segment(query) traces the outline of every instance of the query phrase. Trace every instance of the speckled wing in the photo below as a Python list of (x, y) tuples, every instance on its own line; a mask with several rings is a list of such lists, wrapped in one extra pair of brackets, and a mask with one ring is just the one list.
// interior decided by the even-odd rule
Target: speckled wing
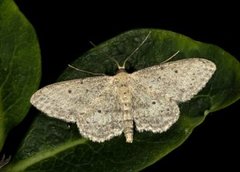
[(46, 86), (34, 93), (30, 101), (35, 107), (49, 116), (63, 120), (67, 122), (76, 122), (76, 118), (82, 111), (82, 110), (100, 96), (111, 83), (112, 77), (104, 76), (100, 76), (98, 77), (91, 77), (83, 79), (70, 80), (66, 81), (60, 82)]
[(195, 95), (204, 87), (213, 74), (216, 69), (215, 63), (205, 59), (193, 58), (191, 59), (187, 59), (170, 62), (158, 65), (141, 70), (129, 75), (129, 87), (131, 91), (132, 95), (133, 108), (132, 111), (133, 117), (136, 127), (137, 131), (149, 131), (161, 133), (167, 130), (178, 120), (180, 112), (177, 102), (184, 102), (191, 99)]
[(132, 109), (132, 113), (135, 124), (137, 130), (141, 132), (146, 131), (151, 131), (155, 133), (161, 133), (167, 130), (178, 120), (180, 112), (179, 108), (176, 102), (165, 97), (160, 97), (152, 92), (147, 92), (142, 86), (138, 85), (133, 91), (133, 87), (131, 87), (132, 97), (132, 101), (133, 105)]
[(207, 83), (212, 76), (216, 69), (216, 65), (212, 62), (206, 59), (200, 58), (188, 58), (190, 59), (185, 59), (174, 61), (169, 62), (154, 66), (143, 69), (133, 73), (129, 76), (132, 78), (133, 85), (137, 83), (142, 86), (143, 86), (146, 92), (152, 92), (158, 96), (162, 96), (178, 102), (184, 102), (189, 100), (195, 95), (203, 88), (204, 88)]
[(96, 99), (83, 109), (82, 113), (81, 114), (77, 116), (77, 118), (76, 122), (80, 132), (84, 137), (88, 138), (93, 141), (98, 142), (103, 142), (110, 139), (114, 137), (122, 134), (124, 127), (123, 122), (124, 118), (123, 117), (123, 113), (121, 110), (121, 105), (123, 104), (120, 104), (118, 95), (116, 94), (114, 85), (110, 85), (109, 84), (108, 89), (104, 90)]

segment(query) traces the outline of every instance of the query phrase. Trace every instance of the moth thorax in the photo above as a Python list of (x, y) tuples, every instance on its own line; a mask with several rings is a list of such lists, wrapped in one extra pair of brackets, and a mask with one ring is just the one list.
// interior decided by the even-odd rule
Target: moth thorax
[(124, 67), (119, 67), (116, 73), (116, 74), (124, 72), (126, 73), (126, 71)]

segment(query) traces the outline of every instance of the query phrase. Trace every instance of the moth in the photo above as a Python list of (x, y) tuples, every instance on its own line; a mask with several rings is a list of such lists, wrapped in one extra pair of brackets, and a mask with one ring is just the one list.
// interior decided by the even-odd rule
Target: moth
[(149, 38), (150, 32), (141, 43), (125, 61), (122, 66), (118, 64), (118, 73), (114, 76), (97, 76), (80, 79), (69, 80), (52, 84), (42, 88), (32, 95), (30, 102), (38, 109), (51, 117), (63, 120), (67, 122), (76, 123), (82, 136), (87, 138), (95, 142), (103, 142), (124, 133), (127, 142), (132, 144), (133, 140), (134, 127), (138, 132), (149, 131), (156, 133), (161, 133), (167, 130), (178, 120), (180, 112), (178, 103), (187, 101), (194, 97), (199, 91), (203, 89), (216, 70), (216, 66), (212, 61), (201, 58), (191, 58), (174, 61), (169, 61), (134, 72), (130, 74), (125, 71), (125, 63), (144, 43)]

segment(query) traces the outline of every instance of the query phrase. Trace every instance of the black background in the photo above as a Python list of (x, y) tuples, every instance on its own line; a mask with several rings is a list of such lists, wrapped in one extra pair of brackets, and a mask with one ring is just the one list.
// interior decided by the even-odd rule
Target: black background
[[(93, 41), (96, 45), (125, 31), (137, 28), (156, 28), (170, 30), (183, 34), (200, 41), (214, 44), (220, 46), (234, 56), (239, 59), (240, 55), (239, 35), (239, 19), (240, 13), (236, 8), (238, 5), (228, 2), (211, 4), (203, 1), (194, 1), (185, 4), (168, 1), (168, 3), (145, 1), (132, 3), (120, 1), (114, 1), (106, 3), (100, 2), (88, 1), (88, 3), (71, 0), (67, 1), (35, 0), (15, 0), (21, 10), (35, 28), (39, 39), (42, 53), (42, 79), (41, 86), (53, 83), (66, 67), (70, 63), (92, 47), (88, 41)], [(185, 143), (158, 162), (143, 171), (164, 171), (174, 169), (192, 171), (198, 170), (221, 169), (226, 168), (229, 172), (232, 169), (239, 169), (237, 162), (239, 151), (239, 118), (239, 103), (235, 103), (227, 108), (209, 115), (206, 119), (203, 124), (196, 128), (192, 134)], [(31, 121), (29, 116), (17, 129), (12, 132), (8, 142), (10, 146), (14, 140), (17, 143), (23, 132), (25, 132), (28, 125)], [(7, 153), (13, 151), (5, 148)], [(31, 109), (30, 113), (37, 113)]]

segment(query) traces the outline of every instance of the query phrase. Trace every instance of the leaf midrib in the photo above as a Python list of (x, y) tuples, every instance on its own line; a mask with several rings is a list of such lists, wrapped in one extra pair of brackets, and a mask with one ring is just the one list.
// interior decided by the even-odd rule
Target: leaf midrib
[(37, 163), (43, 160), (51, 157), (57, 154), (73, 147), (82, 144), (84, 144), (89, 140), (82, 138), (77, 140), (72, 141), (72, 140), (56, 147), (47, 150), (41, 151), (30, 157), (26, 159), (19, 161), (15, 164), (14, 163), (6, 167), (8, 168), (4, 169), (7, 171), (5, 172), (12, 172), (23, 171), (32, 165)]

